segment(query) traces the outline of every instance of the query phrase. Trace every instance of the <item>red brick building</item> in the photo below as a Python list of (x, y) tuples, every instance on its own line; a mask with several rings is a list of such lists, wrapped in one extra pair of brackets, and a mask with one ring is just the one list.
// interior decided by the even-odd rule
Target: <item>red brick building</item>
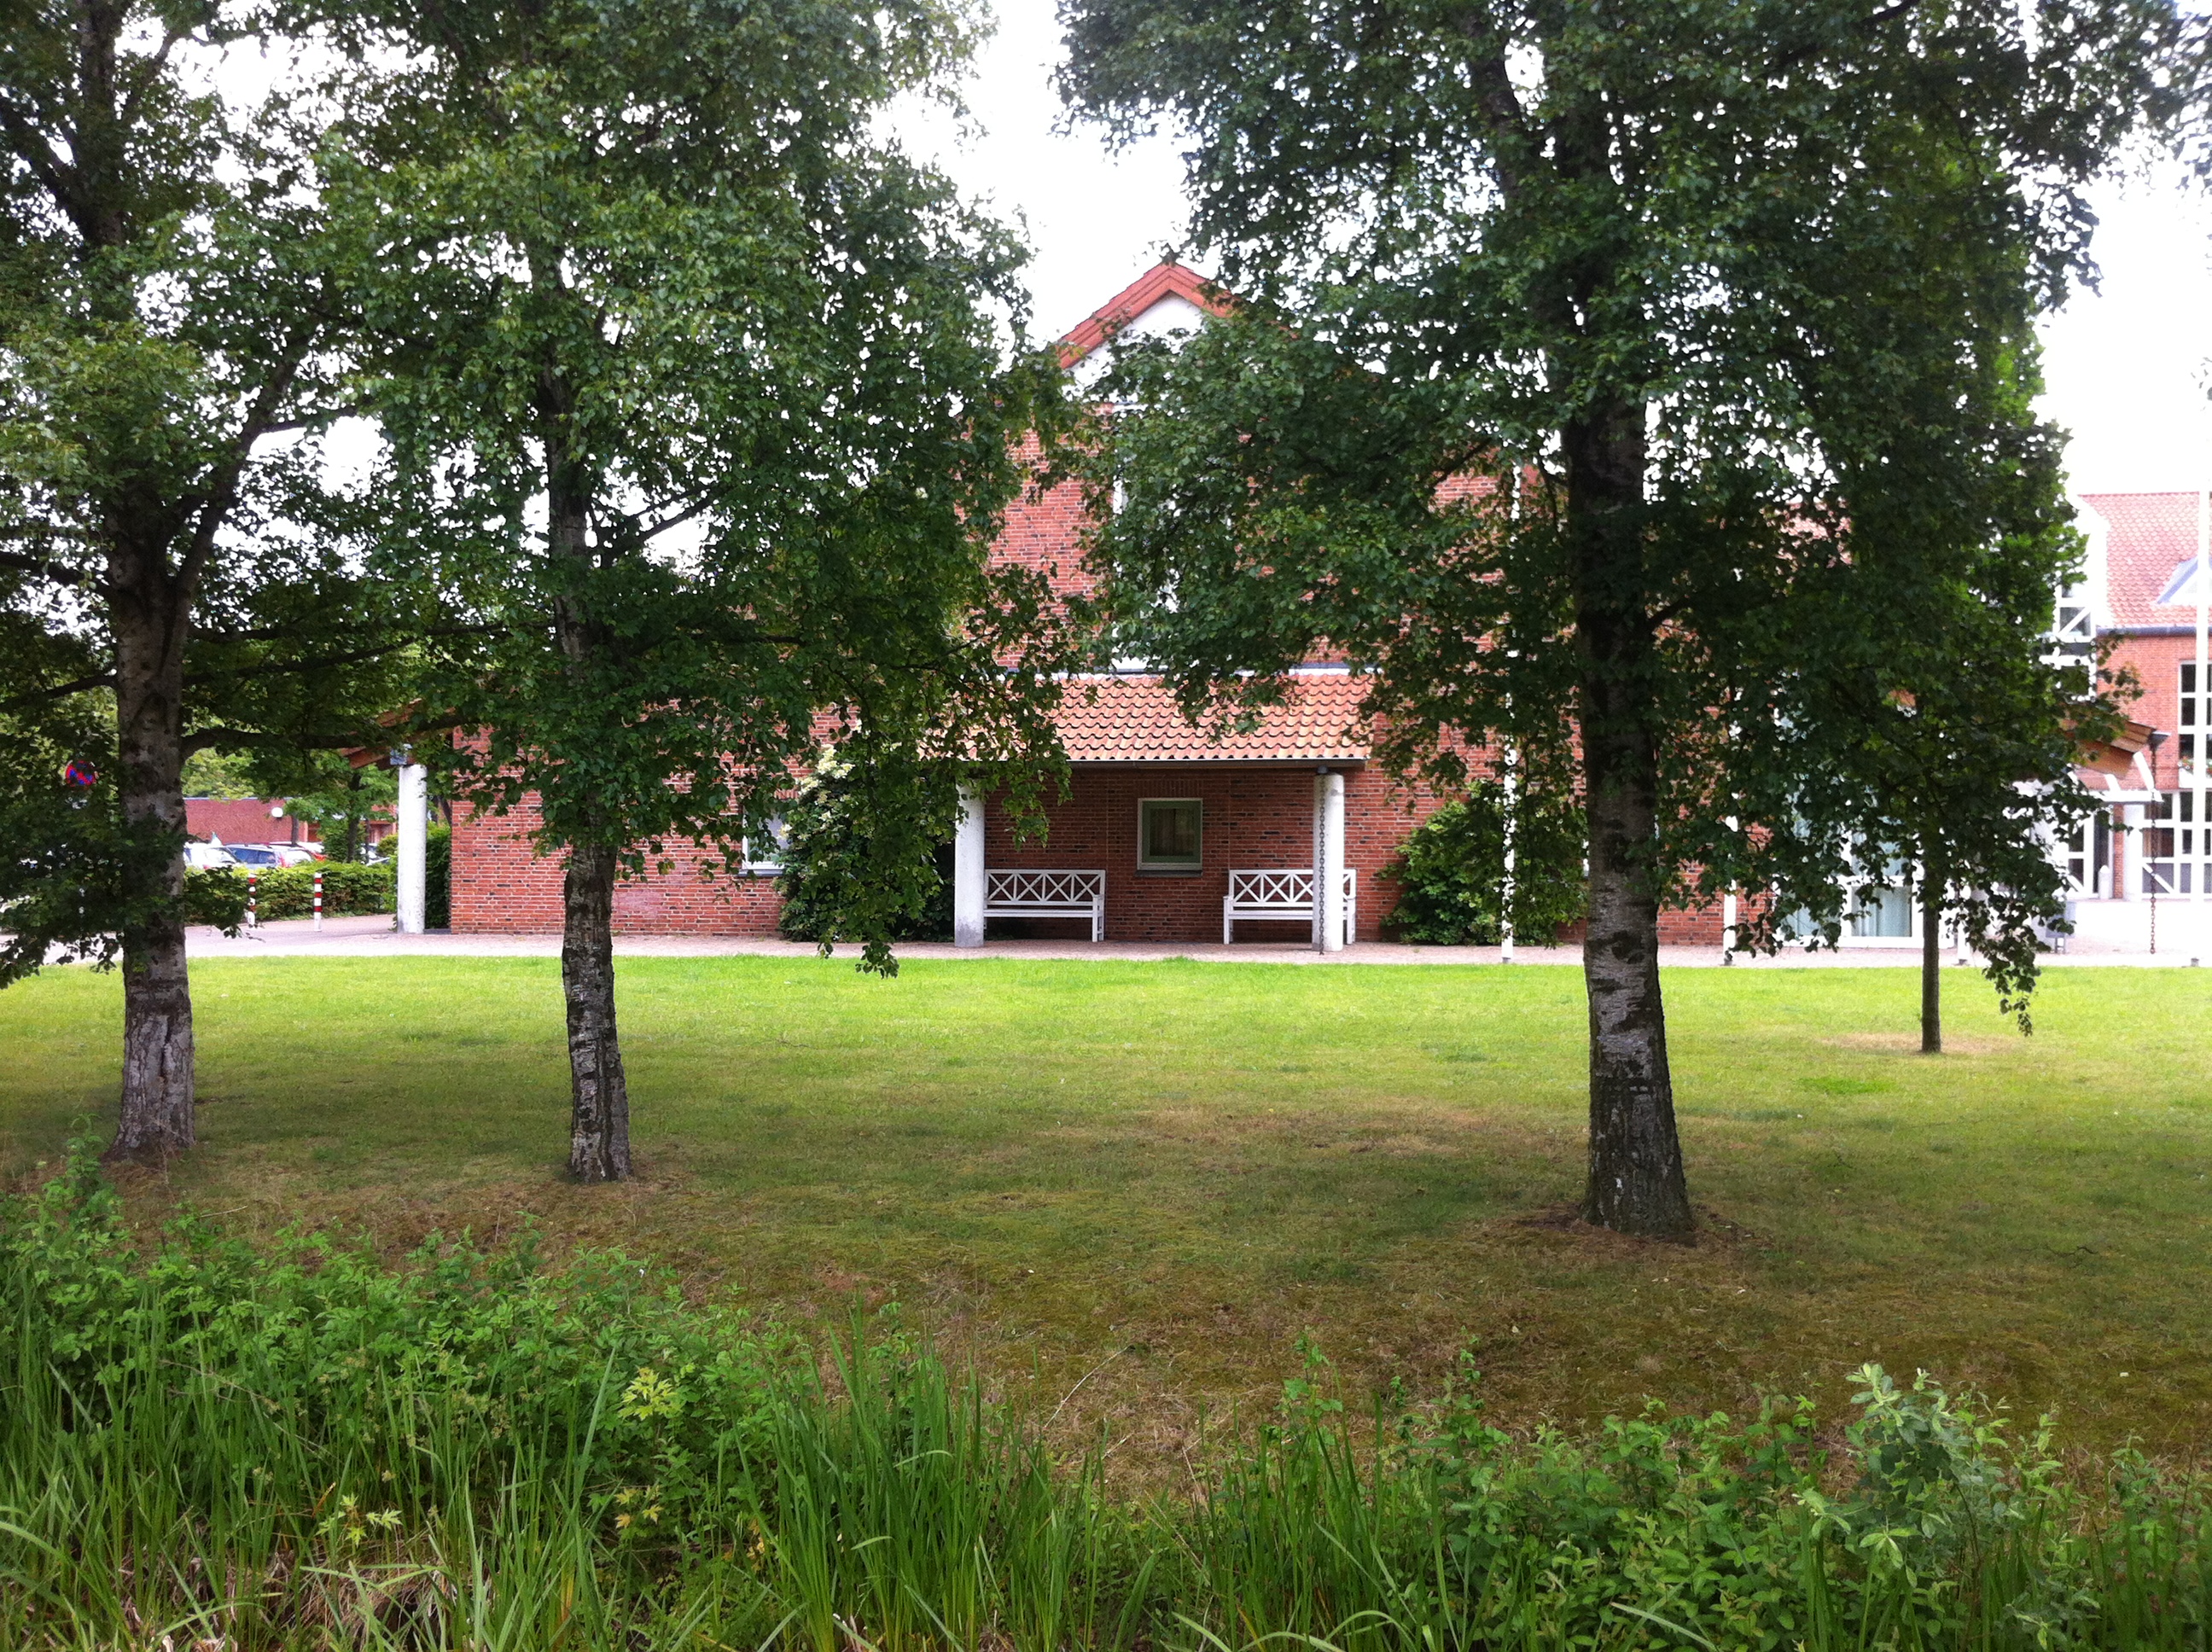
[[(1357, 715), (1362, 684), (1340, 665), (1317, 659), (1296, 672), (1288, 698), (1250, 732), (1216, 739), (1184, 720), (1161, 679), (1136, 671), (1070, 682), (1059, 725), (1072, 772), (1072, 795), (1048, 812), (1048, 835), (1023, 843), (992, 799), (972, 799), (954, 852), (956, 939), (980, 945), (987, 934), (1184, 944), (1302, 939), (1325, 950), (1382, 937), (1395, 901), (1382, 872), (1437, 799), (1395, 784), (1370, 761), (1370, 732)], [(2186, 858), (2212, 849), (2194, 835), (2195, 806), (2176, 774), (2180, 753), (2155, 731), (2193, 728), (2184, 653), (2195, 649), (2194, 592), (2175, 586), (2179, 563), (2196, 555), (2195, 495), (2094, 495), (2082, 502), (2093, 544), (2088, 577), (2061, 605), (2061, 628), (2080, 648), (2113, 631), (2145, 683), (2141, 749), (2104, 752), (2090, 780), (2111, 791), (2112, 815), (2064, 849), (2081, 888), (2085, 932), (2098, 932), (2094, 905), (2132, 902), (2148, 878), (2160, 892), (2209, 881)], [(458, 932), (546, 932), (562, 926), (561, 868), (530, 847), (533, 811), (496, 818), (456, 811), (452, 848), (452, 922)], [(679, 852), (672, 872), (624, 883), (615, 896), (616, 928), (629, 932), (772, 937), (781, 908), (771, 864), (734, 878)], [(1082, 380), (1085, 360), (1112, 335), (1164, 333), (1197, 326), (1215, 303), (1200, 276), (1163, 264), (1112, 300), (1062, 340), (1062, 358)], [(1023, 498), (1010, 509), (994, 555), (1047, 573), (1062, 590), (1080, 590), (1085, 502), (1075, 483)], [(1904, 890), (1863, 891), (1844, 928), (1847, 946), (1917, 947), (1919, 912)], [(1735, 914), (1720, 906), (1662, 915), (1662, 940), (1720, 947)]]
[(2212, 496), (2192, 491), (2084, 494), (2076, 501), (2088, 546), (2082, 580), (2059, 600), (2061, 645), (2079, 653), (2108, 644), (2112, 668), (2131, 673), (2140, 691), (2129, 710), (2138, 728), (2081, 776), (2107, 806), (2065, 847), (2078, 945), (2130, 951), (2198, 951), (2212, 936), (2212, 843), (2203, 831), (2208, 774), (2199, 761), (2199, 675), (2212, 614), (2212, 584), (2202, 580), (2200, 559), (2212, 560)]
[(224, 843), (319, 843), (318, 827), (291, 814), (285, 799), (187, 797), (185, 800), (187, 835), (200, 841), (219, 841)]
[[(956, 848), (956, 932), (972, 944), (988, 923), (992, 935), (1084, 936), (1176, 943), (1218, 941), (1231, 923), (1237, 939), (1314, 939), (1328, 908), (1328, 947), (1378, 936), (1392, 902), (1389, 887), (1376, 878), (1434, 799), (1398, 787), (1370, 763), (1368, 738), (1356, 714), (1361, 687), (1341, 666), (1319, 662), (1297, 674), (1286, 703), (1266, 714), (1257, 730), (1216, 741), (1183, 720), (1159, 678), (1131, 672), (1070, 683), (1060, 728), (1073, 773), (1070, 798), (1049, 811), (1047, 837), (1018, 844), (1005, 815), (988, 799), (975, 800)], [(528, 811), (501, 818), (458, 812), (452, 846), (453, 926), (462, 932), (549, 931), (562, 924), (560, 866), (532, 852)], [(772, 936), (781, 906), (770, 864), (738, 877), (702, 877), (700, 859), (678, 854), (672, 872), (624, 883), (616, 895), (616, 926), (627, 932)], [(1063, 340), (1063, 360), (1075, 367), (1113, 332), (1160, 333), (1194, 326), (1214, 305), (1201, 278), (1181, 266), (1160, 265), (1101, 308)], [(994, 554), (1048, 573), (1063, 590), (1083, 589), (1081, 489), (1071, 483), (1018, 501), (1010, 511)], [(1335, 872), (1315, 901), (1313, 867)]]

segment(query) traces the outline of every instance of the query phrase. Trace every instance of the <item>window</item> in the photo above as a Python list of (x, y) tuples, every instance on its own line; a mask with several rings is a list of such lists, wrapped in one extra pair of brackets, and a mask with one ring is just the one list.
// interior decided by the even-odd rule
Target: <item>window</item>
[(1859, 890), (1846, 916), (1846, 931), (1854, 938), (1911, 938), (1916, 932), (1914, 892), (1905, 887), (1866, 887)]
[(2195, 663), (2190, 660), (2179, 665), (2178, 726), (2179, 730), (2179, 756), (2183, 762), (2195, 762), (2199, 729)]
[(2159, 806), (2148, 815), (2149, 823), (2138, 835), (2139, 853), (2142, 859), (2142, 892), (2152, 895), (2191, 894), (2194, 860), (2198, 852), (2192, 792), (2182, 791), (2162, 793)]
[(1198, 871), (1202, 862), (1202, 802), (1197, 799), (1146, 799), (1139, 802), (1138, 864), (1141, 869)]
[(770, 817), (762, 838), (746, 837), (744, 845), (743, 864), (744, 872), (757, 873), (781, 872), (785, 865), (784, 854), (788, 843), (788, 827), (782, 814), (779, 812)]
[(2086, 662), (2093, 656), (2095, 635), (2094, 615), (2085, 587), (2077, 586), (2062, 594), (2057, 603), (2050, 640), (2052, 647), (2046, 658), (2057, 664)]
[(2110, 893), (2112, 826), (2109, 811), (2100, 809), (2092, 817), (2076, 824), (2065, 842), (2065, 870), (2070, 892), (2101, 897)]

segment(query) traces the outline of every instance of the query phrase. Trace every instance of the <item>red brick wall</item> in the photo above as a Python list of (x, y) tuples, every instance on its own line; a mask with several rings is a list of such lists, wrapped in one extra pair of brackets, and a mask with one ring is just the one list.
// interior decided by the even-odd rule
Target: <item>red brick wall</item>
[(2124, 636), (2112, 653), (2112, 668), (2132, 668), (2138, 679), (2142, 696), (2125, 708), (2128, 716), (2172, 736), (2161, 743), (2151, 758), (2157, 783), (2163, 790), (2179, 787), (2178, 767), (2180, 758), (2179, 665), (2195, 660), (2194, 635), (2174, 636)]
[[(1069, 480), (1048, 490), (1030, 488), (1008, 508), (990, 555), (993, 563), (1018, 565), (1047, 575), (1054, 591), (1061, 595), (1090, 594), (1097, 583), (1083, 567), (1083, 533), (1087, 522), (1081, 483)], [(1020, 458), (1032, 466), (1040, 462), (1040, 450), (1033, 438), (1024, 444)]]
[[(1017, 844), (1009, 822), (995, 805), (987, 811), (987, 863), (993, 867), (1102, 869), (1108, 873), (1107, 938), (1116, 941), (1218, 945), (1228, 871), (1311, 865), (1313, 769), (1216, 771), (1166, 766), (1078, 771), (1069, 800), (1049, 811), (1049, 837)], [(457, 808), (453, 831), (453, 926), (458, 933), (545, 933), (561, 929), (561, 863), (536, 854), (527, 838), (537, 812), (530, 807), (502, 818)], [(615, 926), (618, 933), (772, 938), (781, 902), (771, 874), (731, 879), (716, 865), (702, 878), (703, 856), (681, 848), (672, 851), (672, 872), (626, 881), (617, 890)], [(1377, 877), (1437, 801), (1425, 792), (1397, 787), (1377, 769), (1346, 771), (1346, 860), (1358, 871), (1357, 939), (1378, 940), (1397, 896), (1394, 884)], [(1149, 798), (1200, 798), (1205, 804), (1202, 869), (1196, 876), (1141, 873), (1136, 869), (1137, 803)], [(1662, 944), (1719, 946), (1723, 917), (1719, 907), (1661, 914)], [(991, 926), (993, 938), (1088, 938), (1083, 923), (1000, 921)], [(1287, 924), (1239, 923), (1239, 941), (1302, 940), (1309, 930), (1303, 920)]]
[(319, 842), (314, 824), (296, 820), (288, 812), (282, 817), (272, 817), (270, 811), (283, 800), (264, 799), (234, 799), (190, 798), (185, 799), (187, 833), (202, 840), (218, 835), (225, 843)]
[[(559, 859), (537, 855), (528, 836), (538, 820), (534, 800), (505, 817), (480, 815), (465, 805), (455, 808), (452, 865), (452, 923), (456, 933), (549, 933), (561, 930), (562, 868)], [(670, 846), (671, 871), (621, 883), (616, 892), (613, 926), (617, 933), (752, 937), (773, 937), (781, 902), (774, 890), (774, 874), (748, 874), (733, 881), (721, 868), (719, 856), (705, 857), (682, 845)]]

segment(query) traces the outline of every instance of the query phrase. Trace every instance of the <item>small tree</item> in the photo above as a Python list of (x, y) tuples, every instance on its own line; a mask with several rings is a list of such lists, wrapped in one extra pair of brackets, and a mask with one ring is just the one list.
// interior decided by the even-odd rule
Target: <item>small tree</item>
[[(2034, 313), (2064, 293), (2089, 222), (2079, 188), (2160, 95), (2179, 25), (2162, 3), (1987, 9), (1658, 1), (1624, 9), (1331, 0), (1066, 0), (1068, 96), (1124, 134), (1170, 120), (1188, 131), (1195, 233), (1245, 305), (1180, 352), (1134, 352), (1103, 439), (1099, 478), (1128, 501), (1100, 535), (1098, 557), (1132, 652), (1164, 662), (1194, 709), (1265, 700), (1323, 638), (1364, 671), (1399, 763), (1454, 779), (1453, 744), (1503, 737), (1583, 799), (1590, 827), (1586, 985), (1590, 1005), (1589, 1220), (1640, 1235), (1684, 1236), (1693, 1224), (1676, 1130), (1658, 964), (1662, 906), (1729, 886), (1780, 889), (1832, 914), (1845, 860), (1832, 821), (1807, 819), (1807, 738), (1852, 738), (1833, 679), (1889, 676), (1879, 633), (1861, 623), (1934, 583), (1973, 579), (1994, 545), (2013, 563), (2000, 594), (2051, 584), (2068, 562), (2054, 436), (2026, 416)], [(1908, 536), (1885, 536), (1861, 507), (1888, 500), (1933, 513)]]
[(1942, 1050), (1941, 944), (1946, 927), (1984, 959), (1984, 973), (2025, 1032), (2044, 938), (2064, 922), (2065, 879), (2052, 847), (2096, 806), (2073, 775), (2081, 741), (2109, 733), (2131, 683), (2106, 677), (2091, 662), (2053, 659), (2047, 639), (2048, 591), (2021, 577), (2036, 565), (2007, 547), (1990, 546), (1986, 566), (1969, 580), (1924, 590), (1891, 616), (1879, 670), (1844, 668), (1823, 684), (1827, 729), (1850, 731), (1848, 740), (1826, 742), (1808, 729), (1805, 764), (1808, 813), (1832, 824), (1830, 853), (1872, 869), (1893, 866), (1917, 903), (1922, 932), (1921, 1049), (1929, 1054)]
[[(1020, 316), (1016, 245), (874, 132), (890, 99), (938, 88), (968, 43), (960, 14), (926, 0), (874, 7), (793, 0), (687, 6), (560, 0), (530, 9), (471, 3), (404, 15), (422, 67), (410, 95), (353, 141), (363, 161), (350, 186), (355, 280), (388, 329), (375, 398), (392, 448), (391, 544), (401, 564), (433, 569), (439, 603), (486, 631), (435, 659), (422, 703), (465, 738), (434, 753), (461, 797), (495, 812), (536, 803), (539, 847), (565, 859), (562, 971), (572, 1076), (571, 1170), (585, 1181), (629, 1175), (628, 1100), (612, 994), (611, 925), (615, 884), (685, 838), (732, 862), (825, 737), (867, 778), (871, 805), (909, 847), (950, 836), (962, 774), (993, 771), (1033, 793), (1054, 746), (1047, 592), (1034, 576), (989, 569), (987, 549), (1003, 507), (1023, 483), (1016, 444), (1031, 426), (1052, 427), (1058, 374), (993, 319)], [(844, 897), (867, 963), (888, 969), (883, 902), (856, 884)], [(896, 887), (907, 872), (878, 860), (871, 882)]]

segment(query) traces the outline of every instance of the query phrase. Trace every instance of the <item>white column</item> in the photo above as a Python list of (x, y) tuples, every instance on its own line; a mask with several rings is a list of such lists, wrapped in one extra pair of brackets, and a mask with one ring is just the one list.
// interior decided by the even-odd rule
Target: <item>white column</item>
[[(1740, 914), (1737, 891), (1732, 884), (1724, 894), (1723, 906), (1723, 951), (1721, 962), (1723, 966), (1733, 966), (1736, 957), (1735, 945)], [(1724, 822), (1732, 835), (1739, 829), (1738, 817), (1728, 817)]]
[(422, 934), (426, 926), (426, 860), (428, 820), (427, 768), (418, 763), (408, 763), (399, 768), (398, 780), (397, 904), (399, 932), (409, 934)]
[(2194, 669), (2194, 776), (2189, 782), (2192, 798), (2192, 847), (2196, 864), (2191, 892), (2192, 900), (2200, 903), (2206, 899), (2207, 872), (2212, 872), (2212, 845), (2207, 842), (2208, 762), (2206, 742), (2212, 735), (2212, 719), (2206, 713), (2212, 701), (2212, 684), (2208, 679), (2208, 632), (2212, 630), (2212, 492), (2200, 492), (2197, 498), (2197, 540)]
[(1324, 772), (1316, 776), (1315, 786), (1314, 839), (1315, 899), (1315, 950), (1327, 954), (1340, 951), (1344, 945), (1345, 780), (1341, 774)]
[(955, 945), (963, 948), (980, 948), (984, 944), (986, 890), (986, 856), (983, 805), (975, 788), (963, 786), (959, 793), (961, 810), (955, 841), (953, 914)]
[(1516, 749), (1508, 741), (1503, 750), (1503, 878), (1501, 889), (1500, 963), (1509, 964), (1515, 961), (1515, 934), (1512, 914), (1516, 895), (1518, 774)]

